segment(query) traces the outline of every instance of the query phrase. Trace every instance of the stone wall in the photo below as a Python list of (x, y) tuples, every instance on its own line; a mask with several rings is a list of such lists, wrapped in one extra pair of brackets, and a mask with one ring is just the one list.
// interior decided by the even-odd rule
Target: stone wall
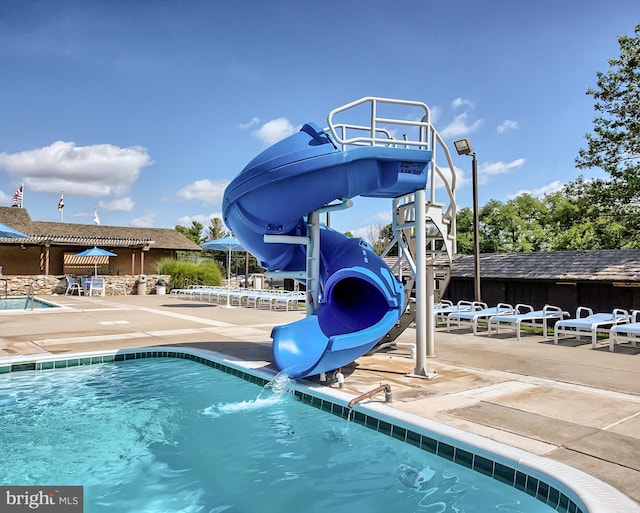
[[(7, 296), (27, 296), (33, 283), (33, 293), (36, 295), (64, 295), (67, 289), (67, 283), (66, 276), (62, 275), (52, 276), (39, 275), (35, 276), (31, 275), (0, 275), (0, 297), (5, 297), (5, 289)], [(106, 292), (110, 294), (113, 285), (120, 285), (124, 282), (126, 289), (126, 293), (129, 295), (137, 293), (139, 276), (104, 276)], [(156, 283), (158, 279), (162, 278), (168, 283), (171, 277), (170, 275), (162, 275), (155, 274), (146, 276), (145, 294), (154, 294), (156, 291)], [(125, 294), (121, 286), (113, 289), (116, 295), (120, 295)]]

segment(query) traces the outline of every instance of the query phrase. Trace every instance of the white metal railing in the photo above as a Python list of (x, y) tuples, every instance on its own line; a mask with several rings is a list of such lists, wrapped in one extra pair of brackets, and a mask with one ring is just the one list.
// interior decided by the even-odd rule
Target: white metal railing
[[(422, 102), (373, 97), (365, 97), (332, 110), (328, 115), (328, 129), (336, 142), (344, 147), (350, 145), (374, 145), (416, 147), (427, 149), (431, 147), (431, 142), (420, 137), (423, 131), (429, 134), (430, 120), (430, 111), (428, 106)], [(391, 106), (400, 106), (420, 110), (421, 114), (416, 121), (408, 118), (402, 119), (395, 117), (383, 117), (378, 115), (380, 105)], [(369, 108), (368, 117), (368, 124), (359, 124), (339, 122), (337, 116), (347, 111), (353, 111), (349, 114), (354, 115), (354, 109), (367, 104)], [(395, 137), (393, 128), (404, 127), (408, 129), (418, 129), (418, 136), (414, 138), (409, 138), (403, 133), (401, 138)], [(351, 132), (356, 132), (352, 137)]]

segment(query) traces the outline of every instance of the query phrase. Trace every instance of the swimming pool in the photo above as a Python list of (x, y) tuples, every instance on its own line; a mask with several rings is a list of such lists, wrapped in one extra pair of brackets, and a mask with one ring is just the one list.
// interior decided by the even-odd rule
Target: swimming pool
[[(277, 394), (263, 387), (270, 375), (197, 351), (150, 349), (18, 362), (0, 368), (5, 371), (32, 370), (0, 376), (0, 404), (4, 412), (0, 428), (1, 446), (13, 448), (0, 452), (1, 483), (6, 484), (85, 484), (85, 511), (274, 511), (321, 511), (341, 507), (353, 512), (398, 511), (465, 511), (478, 500), (488, 499), (505, 511), (606, 511), (585, 508), (596, 496), (582, 497), (528, 463), (511, 468), (503, 457), (487, 458), (486, 451), (464, 440), (453, 446), (453, 439), (389, 415), (381, 404), (359, 412), (346, 423), (348, 397), (336, 390), (326, 390), (335, 396), (322, 398), (315, 390), (295, 383), (287, 394)], [(170, 356), (208, 364), (213, 370), (189, 361), (166, 360)], [(585, 478), (579, 474), (564, 476), (569, 480)], [(497, 489), (506, 494), (495, 500)], [(543, 506), (542, 495), (553, 507)], [(36, 372), (59, 368), (61, 372)], [(542, 467), (551, 461), (539, 458)], [(107, 362), (111, 365), (87, 365)]]
[[(10, 297), (0, 298), (0, 311), (16, 311), (31, 310), (32, 306), (31, 298), (24, 296), (14, 296)], [(53, 302), (38, 298), (33, 298), (33, 309), (47, 309), (60, 308), (60, 305), (53, 303)]]

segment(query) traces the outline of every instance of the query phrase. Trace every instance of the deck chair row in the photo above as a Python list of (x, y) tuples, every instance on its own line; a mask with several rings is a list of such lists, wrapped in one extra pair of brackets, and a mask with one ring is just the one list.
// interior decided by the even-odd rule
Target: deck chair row
[(219, 304), (228, 304), (234, 306), (245, 306), (247, 307), (291, 310), (295, 310), (306, 301), (306, 296), (304, 292), (293, 291), (247, 289), (243, 288), (230, 288), (219, 286), (191, 286), (185, 289), (173, 289), (170, 294), (192, 300), (203, 300)]
[(474, 335), (478, 335), (478, 324), (482, 321), (486, 322), (489, 336), (505, 328), (514, 330), (519, 341), (522, 327), (528, 327), (535, 333), (537, 327), (541, 328), (543, 336), (547, 337), (549, 327), (554, 323), (554, 343), (558, 344), (560, 336), (579, 338), (586, 336), (591, 337), (592, 347), (596, 348), (599, 335), (609, 335), (609, 350), (614, 351), (616, 343), (631, 342), (634, 348), (640, 338), (640, 310), (634, 310), (630, 313), (626, 310), (617, 308), (610, 313), (595, 313), (588, 307), (578, 307), (575, 318), (569, 318), (569, 313), (556, 306), (546, 305), (542, 310), (535, 310), (531, 305), (519, 304), (515, 306), (500, 302), (496, 307), (490, 307), (485, 303), (479, 302), (461, 301), (455, 305), (445, 302), (437, 305), (434, 313), (436, 325), (445, 321), (448, 332), (454, 326), (458, 328), (463, 324), (471, 325)]
[(519, 341), (522, 328), (526, 326), (535, 332), (537, 328), (541, 328), (542, 333), (546, 338), (549, 322), (565, 319), (569, 314), (557, 306), (547, 305), (542, 310), (536, 310), (530, 305), (522, 304), (512, 305), (505, 303), (500, 303), (494, 307), (488, 307), (487, 303), (462, 301), (457, 304), (440, 309), (435, 309), (441, 321), (443, 314), (446, 319), (447, 332), (454, 326), (459, 327), (463, 324), (471, 324), (474, 336), (478, 334), (478, 326), (480, 322), (486, 322), (489, 336), (500, 331), (500, 329), (509, 329), (514, 331)]

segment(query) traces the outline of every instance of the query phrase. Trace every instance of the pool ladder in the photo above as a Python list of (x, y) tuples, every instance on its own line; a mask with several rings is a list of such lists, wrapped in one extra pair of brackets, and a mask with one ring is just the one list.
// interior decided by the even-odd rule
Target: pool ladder
[(35, 309), (34, 308), (34, 294), (33, 290), (34, 286), (34, 282), (32, 279), (31, 281), (25, 303), (24, 310), (27, 310), (27, 308), (29, 304), (29, 300), (30, 300), (31, 306), (31, 310)]
[(385, 383), (381, 383), (378, 387), (368, 392), (362, 394), (358, 396), (351, 400), (348, 404), (348, 408), (351, 409), (358, 403), (365, 399), (369, 398), (378, 393), (384, 391), (385, 393), (385, 402), (392, 402), (392, 394), (390, 385)]

